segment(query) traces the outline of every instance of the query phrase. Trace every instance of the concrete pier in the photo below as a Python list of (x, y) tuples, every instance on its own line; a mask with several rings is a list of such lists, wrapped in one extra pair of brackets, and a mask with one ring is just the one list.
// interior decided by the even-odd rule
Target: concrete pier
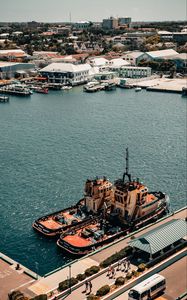
[(147, 89), (148, 91), (167, 92), (178, 93), (182, 94), (182, 89), (183, 87), (187, 87), (187, 78), (175, 78), (171, 79), (169, 78), (164, 77), (160, 78), (155, 78), (151, 79), (147, 78), (147, 79), (144, 78), (139, 80), (137, 79), (128, 80), (128, 85), (130, 85), (134, 87), (138, 86), (139, 87)]
[(8, 299), (8, 293), (15, 289), (23, 289), (23, 287), (28, 287), (34, 283), (40, 276), (7, 256), (2, 253), (0, 253), (0, 300), (4, 300)]

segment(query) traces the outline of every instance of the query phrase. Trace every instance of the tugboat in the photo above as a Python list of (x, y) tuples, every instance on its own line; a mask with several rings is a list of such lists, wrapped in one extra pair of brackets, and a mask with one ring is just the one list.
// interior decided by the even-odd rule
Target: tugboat
[(168, 212), (169, 204), (169, 197), (161, 192), (148, 192), (148, 188), (138, 180), (132, 180), (128, 170), (128, 147), (126, 150), (126, 170), (121, 179), (116, 180), (110, 194), (106, 197), (109, 190), (107, 186), (103, 186), (99, 189), (97, 189), (97, 194), (102, 196), (96, 197), (93, 202), (92, 196), (89, 200), (88, 194), (93, 194), (94, 181), (87, 182), (86, 187), (86, 192), (87, 196), (85, 204), (88, 212), (91, 212), (97, 216), (94, 220), (90, 219), (87, 223), (75, 225), (74, 227), (63, 232), (57, 242), (57, 245), (67, 252), (77, 256), (82, 256), (87, 254), (102, 246), (107, 244), (143, 226), (160, 218)]
[[(104, 177), (100, 179), (97, 178), (92, 181), (87, 179), (85, 186), (85, 193), (84, 198), (78, 201), (76, 205), (70, 207), (60, 211), (41, 217), (35, 221), (32, 225), (34, 229), (47, 236), (55, 236), (60, 234), (64, 231), (68, 229), (74, 228), (78, 224), (87, 224), (87, 222), (95, 220), (99, 214), (96, 213), (102, 205), (102, 201), (108, 202), (111, 197), (109, 196), (113, 193), (112, 188), (112, 184)], [(103, 197), (102, 193), (99, 191), (103, 191), (104, 189), (108, 189), (108, 190)]]

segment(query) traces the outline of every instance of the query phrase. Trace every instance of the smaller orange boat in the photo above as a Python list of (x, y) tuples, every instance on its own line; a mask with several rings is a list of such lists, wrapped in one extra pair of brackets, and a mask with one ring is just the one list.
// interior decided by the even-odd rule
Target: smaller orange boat
[[(97, 178), (93, 180), (87, 180), (85, 186), (85, 195), (84, 199), (79, 200), (76, 205), (72, 206), (51, 214), (41, 217), (35, 221), (32, 225), (34, 229), (43, 234), (47, 236), (55, 236), (62, 233), (64, 231), (73, 227), (78, 224), (84, 224), (91, 220), (91, 221), (95, 219), (100, 213), (99, 209), (100, 209), (105, 201), (108, 202), (112, 193), (112, 184), (104, 177), (100, 179)], [(102, 191), (106, 188), (109, 190), (103, 196)], [(99, 211), (97, 213), (93, 213), (92, 206)]]

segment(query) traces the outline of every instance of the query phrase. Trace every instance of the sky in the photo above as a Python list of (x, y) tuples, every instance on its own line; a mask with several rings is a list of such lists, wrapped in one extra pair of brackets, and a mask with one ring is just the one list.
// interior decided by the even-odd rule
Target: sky
[(0, 0), (0, 22), (26, 22), (30, 21), (47, 22), (57, 22), (70, 21), (70, 14), (72, 22), (81, 21), (102, 21), (103, 18), (107, 18), (111, 16), (116, 17), (124, 17), (128, 16), (132, 18), (132, 21), (163, 21), (187, 20), (187, 0)]

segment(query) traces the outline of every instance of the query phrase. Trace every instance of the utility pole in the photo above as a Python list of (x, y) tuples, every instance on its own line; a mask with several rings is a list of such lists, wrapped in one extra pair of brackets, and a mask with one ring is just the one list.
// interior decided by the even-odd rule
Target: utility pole
[(71, 295), (71, 263), (69, 266), (69, 292)]

